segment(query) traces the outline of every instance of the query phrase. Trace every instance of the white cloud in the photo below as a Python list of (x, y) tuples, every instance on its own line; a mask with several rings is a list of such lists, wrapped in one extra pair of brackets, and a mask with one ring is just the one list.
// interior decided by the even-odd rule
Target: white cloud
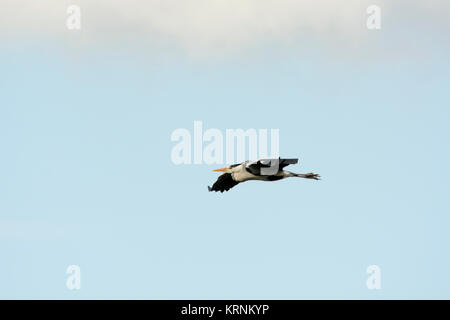
[[(1, 5), (0, 20), (0, 34), (8, 34), (13, 37), (24, 36), (43, 37), (66, 36), (68, 31), (65, 25), (67, 5), (78, 4), (82, 11), (82, 38), (92, 44), (127, 38), (137, 38), (142, 42), (158, 45), (173, 45), (178, 46), (190, 52), (217, 51), (233, 51), (268, 43), (289, 43), (299, 38), (319, 36), (325, 41), (337, 37), (351, 41), (357, 41), (366, 33), (365, 24), (367, 5), (374, 4), (381, 6), (383, 14), (391, 9), (393, 2), (384, 1), (348, 0), (343, 1), (331, 0), (154, 0), (75, 0), (71, 1), (51, 0), (3, 0)], [(450, 7), (447, 0), (435, 0), (432, 8), (428, 1), (411, 0), (402, 2), (402, 10), (423, 9), (435, 19), (448, 19), (442, 13), (443, 7), (447, 13)]]

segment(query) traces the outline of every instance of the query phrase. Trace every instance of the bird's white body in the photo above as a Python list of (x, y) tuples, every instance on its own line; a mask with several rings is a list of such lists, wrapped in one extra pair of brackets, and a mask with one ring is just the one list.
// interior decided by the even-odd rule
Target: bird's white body
[[(242, 182), (250, 180), (271, 181), (267, 178), (270, 176), (264, 175), (256, 175), (246, 170), (246, 166), (250, 163), (249, 162), (245, 162), (235, 167), (231, 168), (231, 172), (230, 172), (233, 179), (238, 182)], [(276, 174), (271, 176), (276, 176), (282, 178), (288, 177), (290, 173), (290, 172), (282, 170), (281, 170), (276, 173)]]
[(231, 175), (233, 179), (234, 180), (238, 182), (242, 182), (250, 180), (259, 180), (262, 178), (259, 176), (257, 176), (245, 170), (245, 166), (246, 164), (245, 162), (235, 167), (231, 168)]

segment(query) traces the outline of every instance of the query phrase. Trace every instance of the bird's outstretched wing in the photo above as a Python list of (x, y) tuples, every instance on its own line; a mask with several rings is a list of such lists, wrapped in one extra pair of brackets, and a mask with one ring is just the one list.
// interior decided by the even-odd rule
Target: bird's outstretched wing
[(279, 162), (279, 169), (282, 170), (283, 170), (283, 168), (291, 164), (297, 164), (298, 162), (298, 158), (286, 159), (281, 159), (280, 157)]
[(221, 175), (220, 175), (215, 183), (214, 183), (212, 187), (208, 187), (209, 192), (213, 191), (218, 192), (218, 191), (222, 192), (227, 191), (239, 183), (233, 179), (230, 173), (225, 173)]
[(268, 168), (272, 165), (275, 165), (277, 160), (278, 160), (278, 170), (282, 170), (287, 166), (291, 164), (295, 164), (298, 163), (298, 159), (284, 159), (278, 158), (280, 159), (263, 159), (250, 163), (246, 166), (246, 170), (250, 172), (255, 175), (261, 175), (261, 168)]

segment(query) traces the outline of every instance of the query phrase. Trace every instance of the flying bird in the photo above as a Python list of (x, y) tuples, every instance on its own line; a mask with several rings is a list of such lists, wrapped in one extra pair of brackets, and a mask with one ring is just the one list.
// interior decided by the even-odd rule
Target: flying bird
[(309, 179), (320, 180), (320, 175), (312, 173), (302, 174), (295, 173), (284, 170), (285, 167), (289, 165), (298, 163), (298, 159), (263, 159), (251, 162), (250, 160), (239, 164), (234, 164), (224, 168), (212, 170), (218, 172), (225, 172), (219, 176), (217, 180), (212, 187), (208, 186), (208, 191), (223, 192), (229, 190), (238, 184), (250, 180), (271, 181), (275, 181), (291, 177), (297, 177)]

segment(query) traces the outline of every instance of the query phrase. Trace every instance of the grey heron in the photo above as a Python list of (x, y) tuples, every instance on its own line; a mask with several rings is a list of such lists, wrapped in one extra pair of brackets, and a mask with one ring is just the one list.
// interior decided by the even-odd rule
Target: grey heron
[(294, 173), (283, 169), (288, 165), (297, 163), (298, 159), (280, 159), (263, 159), (255, 161), (247, 161), (238, 164), (234, 164), (224, 168), (212, 170), (218, 172), (224, 172), (211, 187), (207, 186), (209, 191), (222, 192), (229, 190), (238, 184), (250, 180), (271, 181), (275, 181), (291, 177), (298, 177), (308, 179), (320, 180), (319, 174), (309, 173), (304, 174)]

